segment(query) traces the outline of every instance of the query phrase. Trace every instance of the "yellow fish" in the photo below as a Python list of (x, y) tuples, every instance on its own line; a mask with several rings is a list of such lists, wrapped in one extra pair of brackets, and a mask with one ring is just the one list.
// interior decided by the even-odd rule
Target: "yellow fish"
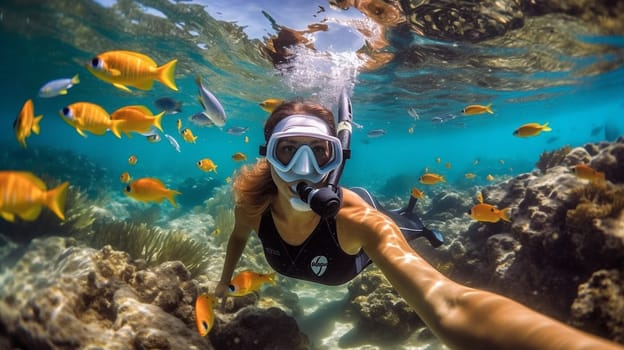
[(199, 333), (202, 337), (206, 336), (210, 331), (214, 324), (215, 317), (214, 312), (214, 305), (216, 301), (216, 297), (212, 295), (203, 294), (198, 296), (195, 302), (195, 317), (197, 329)]
[(162, 112), (155, 116), (153, 114), (148, 108), (142, 105), (133, 105), (122, 107), (114, 111), (111, 115), (111, 120), (119, 120), (118, 126), (118, 130), (125, 133), (129, 137), (131, 132), (144, 134), (149, 133), (153, 127), (163, 131), (161, 124), (162, 118), (166, 112)]
[(446, 182), (444, 176), (438, 174), (432, 173), (424, 173), (419, 179), (420, 183), (424, 184), (431, 185), (435, 184), (439, 182)]
[(84, 137), (88, 136), (82, 131), (85, 130), (97, 135), (102, 135), (109, 129), (117, 138), (121, 138), (119, 131), (118, 126), (121, 121), (117, 120), (115, 121), (111, 120), (110, 115), (101, 107), (99, 105), (87, 102), (78, 102), (67, 106), (60, 110), (59, 114), (66, 123), (75, 128), (78, 133)]
[(180, 134), (181, 132), (182, 125), (182, 121), (181, 119), (177, 119), (176, 124), (177, 129)]
[(208, 158), (204, 158), (196, 162), (197, 167), (202, 170), (206, 172), (215, 171), (213, 172), (217, 173), (216, 169), (217, 167), (212, 160)]
[(476, 174), (472, 173), (466, 173), (465, 176), (466, 179), (472, 179), (476, 177)]
[(127, 172), (123, 172), (120, 176), (120, 181), (123, 183), (127, 183), (131, 181), (131, 177), (129, 173)]
[(128, 162), (129, 164), (135, 166), (138, 160), (138, 159), (135, 155), (131, 155), (130, 157), (129, 155)]
[(44, 182), (32, 173), (23, 171), (0, 171), (0, 216), (10, 222), (14, 222), (16, 215), (26, 221), (33, 221), (37, 219), (41, 212), (42, 206), (46, 206), (58, 217), (64, 221), (64, 209), (67, 189), (70, 183), (65, 182), (53, 189), (48, 190)]
[(144, 202), (155, 202), (160, 203), (166, 198), (172, 205), (177, 208), (177, 204), (175, 201), (175, 196), (181, 194), (180, 192), (166, 188), (164, 184), (159, 179), (153, 178), (139, 178), (125, 187), (124, 193), (133, 199)]
[(281, 99), (273, 98), (269, 98), (259, 103), (260, 107), (265, 111), (269, 113), (272, 113), (277, 107), (285, 102), (285, 100)]
[(247, 158), (245, 154), (241, 152), (237, 152), (232, 155), (232, 159), (235, 161), (242, 161), (247, 160)]
[(553, 130), (548, 126), (548, 122), (542, 125), (535, 123), (531, 123), (525, 124), (516, 129), (513, 133), (514, 136), (521, 137), (526, 137), (535, 136), (539, 135), (542, 131), (548, 132)]
[(275, 277), (276, 273), (274, 272), (266, 274), (258, 273), (252, 271), (246, 270), (248, 271), (243, 271), (237, 274), (230, 282), (228, 296), (243, 296), (251, 293), (256, 291), (260, 289), (262, 285), (266, 283), (275, 284)]
[(249, 142), (249, 137), (247, 136), (244, 137), (244, 142), (247, 143)]
[(417, 199), (423, 198), (425, 195), (425, 193), (417, 188), (415, 187), (411, 189), (411, 196)]
[(232, 179), (229, 175), (227, 178), (226, 176), (225, 182), (229, 184), (230, 183), (232, 182)]
[(17, 141), (25, 148), (27, 147), (26, 142), (26, 138), (30, 136), (32, 132), (39, 135), (40, 129), (39, 124), (44, 115), (40, 115), (36, 117), (34, 115), (34, 105), (32, 99), (28, 99), (24, 104), (13, 124), (14, 129)]
[(490, 204), (484, 203), (480, 203), (475, 205), (470, 209), (469, 214), (472, 218), (478, 221), (495, 223), (502, 219), (503, 221), (511, 222), (509, 215), (510, 208), (507, 208), (500, 210)]
[(448, 169), (451, 169), (452, 168), (452, 164), (450, 162), (446, 162), (448, 163), (445, 163), (445, 167)]
[(474, 104), (476, 105), (469, 105), (464, 108), (463, 107), (462, 113), (466, 115), (474, 115), (486, 113), (493, 114), (495, 113), (491, 110), (492, 103), (487, 104), (486, 106)]
[(408, 129), (408, 133), (411, 134), (415, 133), (414, 132), (414, 127), (409, 127)]
[(137, 52), (127, 51), (107, 51), (99, 54), (93, 58), (86, 64), (86, 68), (99, 79), (112, 84), (119, 89), (129, 92), (132, 92), (126, 85), (135, 87), (141, 90), (150, 90), (155, 79), (174, 91), (178, 91), (174, 78), (177, 59), (172, 60), (162, 66), (158, 67), (155, 61), (146, 55)]
[(600, 172), (585, 164), (580, 163), (572, 167), (573, 172), (580, 178), (588, 180), (597, 183), (605, 181), (605, 176), (604, 172)]
[(489, 181), (493, 181), (494, 179), (494, 177), (490, 174), (489, 173), (486, 177), (487, 180)]
[(196, 143), (197, 136), (194, 136), (192, 132), (189, 128), (186, 128), (182, 130), (182, 136), (183, 140), (189, 143)]

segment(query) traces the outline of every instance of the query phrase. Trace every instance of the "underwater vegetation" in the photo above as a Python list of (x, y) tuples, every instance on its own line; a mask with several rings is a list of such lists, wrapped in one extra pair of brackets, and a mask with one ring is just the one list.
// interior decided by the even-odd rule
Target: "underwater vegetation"
[(574, 247), (575, 257), (584, 268), (597, 268), (596, 262), (600, 262), (600, 268), (621, 267), (624, 248), (624, 238), (621, 221), (624, 217), (624, 186), (603, 182), (596, 183), (592, 182), (572, 190), (571, 199), (574, 207), (567, 211), (565, 219), (565, 229)]
[(571, 147), (567, 145), (559, 149), (548, 152), (549, 151), (544, 151), (540, 156), (539, 160), (536, 164), (537, 168), (541, 171), (542, 174), (545, 174), (548, 169), (558, 165), (561, 165), (568, 154), (572, 149)]
[(97, 250), (109, 244), (113, 249), (127, 252), (134, 259), (143, 259), (148, 266), (158, 265), (164, 262), (180, 260), (194, 277), (205, 270), (208, 266), (207, 246), (192, 239), (184, 233), (179, 231), (164, 231), (158, 228), (151, 227), (144, 223), (139, 224), (120, 222), (111, 222), (95, 225), (92, 233), (79, 238)]
[(624, 209), (624, 187), (616, 186), (606, 182), (591, 182), (583, 186), (572, 190), (572, 199), (577, 203), (575, 208), (567, 211), (566, 224), (571, 227), (588, 229), (594, 226), (594, 219), (606, 219), (608, 218), (617, 219)]
[(230, 185), (223, 185), (225, 186), (216, 187), (214, 190), (213, 196), (205, 202), (205, 212), (211, 215), (214, 220), (214, 226), (211, 231), (217, 238), (216, 243), (224, 243), (229, 237), (229, 233), (233, 231), (235, 221), (234, 206), (233, 207), (234, 199), (232, 189)]

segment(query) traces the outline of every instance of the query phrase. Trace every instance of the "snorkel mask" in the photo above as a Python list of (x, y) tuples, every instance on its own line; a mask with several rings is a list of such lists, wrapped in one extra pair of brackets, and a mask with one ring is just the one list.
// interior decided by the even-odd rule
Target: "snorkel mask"
[(328, 135), (329, 131), (327, 125), (317, 117), (306, 115), (291, 115), (280, 121), (275, 127), (266, 147), (266, 157), (280, 178), (289, 183), (304, 181), (314, 185), (321, 182), (330, 172), (338, 167), (342, 161), (342, 147), (338, 138)]
[[(260, 146), (260, 154), (265, 156), (279, 177), (286, 182), (292, 185), (292, 189), (299, 194), (299, 198), (291, 198), (291, 204), (294, 209), (301, 211), (312, 210), (324, 218), (336, 215), (341, 206), (341, 192), (338, 185), (345, 159), (350, 157), (349, 145), (351, 130), (351, 106), (350, 101), (344, 90), (340, 97), (338, 132), (338, 137), (330, 136), (329, 128), (324, 121), (317, 117), (308, 115), (291, 115), (278, 122), (266, 146)], [(324, 186), (318, 187), (319, 183), (326, 179)]]

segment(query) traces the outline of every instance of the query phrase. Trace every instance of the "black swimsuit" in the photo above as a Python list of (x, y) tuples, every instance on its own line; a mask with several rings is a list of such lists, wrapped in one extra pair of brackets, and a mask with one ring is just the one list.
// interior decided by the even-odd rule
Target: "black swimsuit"
[[(261, 219), (258, 234), (262, 243), (266, 258), (270, 265), (279, 273), (291, 277), (327, 285), (339, 285), (350, 281), (372, 262), (362, 249), (355, 255), (351, 255), (344, 252), (338, 243), (335, 218), (322, 219), (307, 239), (300, 246), (293, 246), (283, 241), (276, 228), (270, 210), (266, 210)], [(350, 189), (374, 208), (389, 216), (396, 224), (408, 242), (419, 237), (425, 237), (434, 247), (438, 247), (445, 242), (441, 233), (429, 229), (425, 227), (418, 216), (413, 211), (416, 199), (412, 197), (407, 207), (393, 210), (386, 210), (379, 203), (365, 188), (355, 187)]]
[(262, 243), (266, 259), (273, 269), (286, 276), (298, 279), (305, 280), (327, 285), (339, 285), (350, 281), (372, 262), (362, 249), (355, 255), (350, 255), (343, 251), (338, 242), (336, 231), (336, 223), (335, 218), (322, 219), (312, 233), (301, 245), (295, 246), (286, 243), (277, 232), (270, 210), (267, 210), (262, 216), (258, 232), (259, 237)]

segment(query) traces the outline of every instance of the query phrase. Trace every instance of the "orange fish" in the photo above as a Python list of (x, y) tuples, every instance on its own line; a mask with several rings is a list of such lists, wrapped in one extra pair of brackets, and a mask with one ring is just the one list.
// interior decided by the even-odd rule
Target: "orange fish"
[(215, 171), (213, 172), (217, 173), (217, 169), (216, 171), (217, 166), (212, 160), (208, 158), (204, 158), (196, 162), (197, 167), (202, 170), (206, 172)]
[(112, 84), (116, 87), (127, 92), (132, 92), (126, 85), (132, 86), (142, 90), (150, 90), (155, 79), (174, 91), (178, 91), (174, 78), (177, 59), (172, 60), (162, 66), (158, 67), (155, 61), (146, 55), (140, 53), (129, 51), (107, 51), (99, 54), (93, 58), (86, 64), (86, 68), (99, 79)]
[(260, 107), (265, 111), (269, 113), (272, 113), (277, 107), (285, 102), (283, 99), (271, 98), (269, 98), (259, 103)]
[(198, 296), (195, 302), (195, 317), (197, 329), (199, 333), (202, 337), (206, 336), (210, 331), (214, 324), (215, 317), (214, 312), (214, 305), (216, 301), (216, 297), (212, 295), (203, 294)]
[(99, 105), (87, 102), (78, 102), (67, 106), (60, 110), (59, 114), (66, 123), (75, 128), (78, 133), (84, 137), (88, 136), (82, 131), (85, 130), (97, 135), (103, 135), (109, 128), (116, 137), (121, 138), (118, 128), (120, 121), (115, 121), (111, 120), (110, 115), (101, 107)]
[(153, 127), (163, 131), (161, 124), (165, 112), (162, 112), (155, 116), (153, 114), (148, 108), (142, 105), (133, 105), (119, 108), (111, 114), (111, 119), (121, 121), (118, 126), (119, 131), (124, 133), (129, 137), (131, 132), (146, 134), (150, 132)]
[(127, 183), (131, 181), (131, 177), (129, 173), (127, 172), (125, 172), (120, 175), (120, 181), (123, 183)]
[(411, 196), (417, 199), (423, 198), (425, 195), (425, 193), (417, 188), (415, 186), (411, 191)]
[(247, 158), (245, 154), (241, 152), (237, 152), (232, 155), (232, 159), (235, 161), (242, 161), (247, 160)]
[(181, 194), (180, 192), (166, 188), (160, 179), (153, 178), (139, 178), (125, 187), (124, 193), (133, 199), (144, 202), (155, 202), (160, 203), (166, 198), (172, 205), (177, 208), (177, 204), (175, 201), (175, 196)]
[(274, 272), (266, 274), (257, 273), (252, 271), (243, 271), (237, 274), (230, 282), (228, 296), (243, 296), (251, 293), (256, 291), (260, 289), (262, 285), (266, 283), (275, 284), (275, 277), (276, 273)]
[(446, 182), (444, 176), (438, 174), (432, 173), (424, 173), (419, 179), (420, 183), (424, 184), (431, 185), (435, 184), (439, 182)]
[(466, 173), (465, 176), (466, 179), (472, 179), (476, 177), (476, 174), (472, 173)]
[(26, 138), (30, 136), (32, 132), (39, 135), (40, 129), (39, 123), (43, 117), (43, 114), (36, 117), (34, 115), (34, 105), (32, 99), (28, 99), (24, 104), (13, 124), (14, 129), (17, 141), (25, 148), (27, 147), (26, 142)]
[(473, 206), (468, 213), (472, 218), (478, 221), (495, 223), (502, 219), (503, 221), (511, 222), (509, 215), (509, 208), (507, 208), (500, 210), (493, 206), (484, 202), (483, 196), (480, 190), (477, 194), (477, 199), (479, 203)]
[(580, 178), (588, 180), (592, 182), (605, 182), (605, 176), (604, 172), (600, 172), (585, 164), (580, 163), (572, 167), (573, 172)]
[(135, 155), (130, 155), (128, 159), (128, 163), (131, 165), (135, 165), (137, 163), (138, 159)]
[(182, 130), (182, 136), (183, 140), (189, 143), (196, 143), (197, 137), (198, 136), (193, 135), (192, 131), (188, 128), (186, 128)]
[(485, 106), (481, 105), (474, 104), (476, 105), (469, 105), (465, 107), (462, 111), (463, 114), (468, 115), (476, 115), (485, 113), (494, 114), (494, 113), (491, 108), (492, 104), (492, 103), (489, 104)]
[(510, 208), (507, 208), (500, 210), (490, 204), (484, 203), (480, 203), (475, 205), (470, 209), (469, 214), (472, 218), (478, 221), (495, 223), (502, 219), (503, 221), (511, 222), (509, 216), (509, 212)]
[(526, 137), (535, 136), (539, 135), (542, 131), (548, 132), (553, 130), (548, 126), (548, 122), (542, 125), (535, 123), (531, 123), (525, 124), (516, 129), (513, 133), (514, 136), (521, 137)]
[(26, 221), (33, 221), (37, 219), (43, 206), (47, 207), (62, 220), (65, 220), (64, 210), (66, 194), (69, 183), (65, 182), (53, 189), (48, 190), (44, 182), (39, 178), (30, 172), (18, 171), (0, 171), (0, 216), (10, 222), (14, 222), (16, 215)]

